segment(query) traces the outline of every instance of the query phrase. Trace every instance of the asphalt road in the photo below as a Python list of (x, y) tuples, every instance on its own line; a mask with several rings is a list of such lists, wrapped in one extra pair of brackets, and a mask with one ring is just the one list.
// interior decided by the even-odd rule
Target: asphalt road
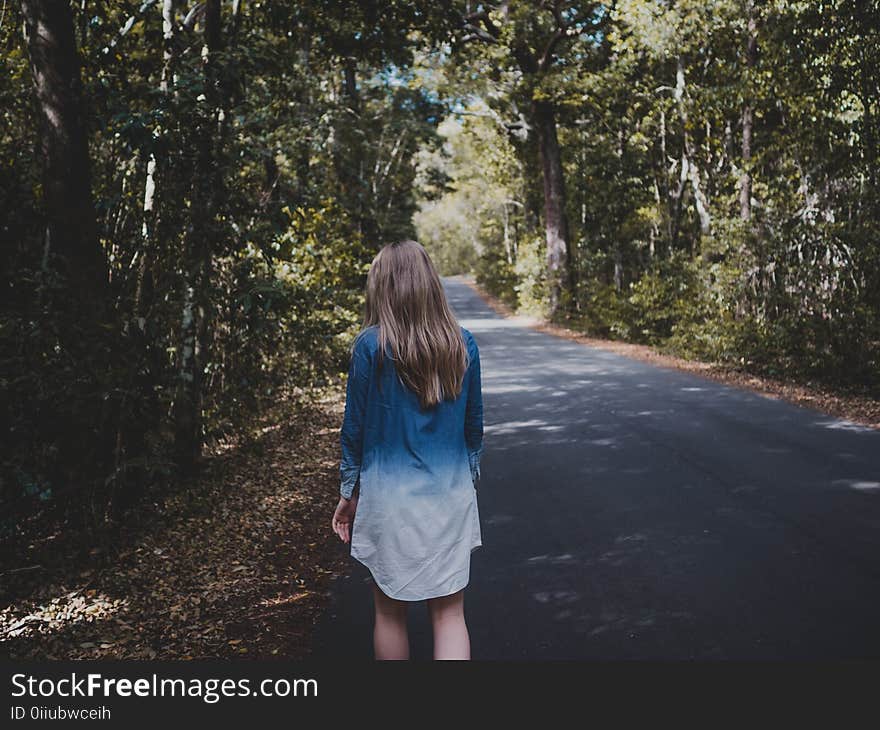
[[(664, 369), (533, 330), (493, 312), (465, 282), (453, 277), (443, 282), (460, 322), (474, 333), (481, 352), (485, 431), (478, 496), (484, 545), (474, 553), (465, 603), (474, 659), (758, 659), (879, 658), (880, 650), (880, 432), (672, 369)], [(336, 580), (332, 603), (316, 633), (316, 656), (371, 658), (372, 605), (367, 570), (353, 559), (351, 575)], [(413, 604), (410, 621), (413, 658), (430, 658), (430, 629), (424, 604)]]

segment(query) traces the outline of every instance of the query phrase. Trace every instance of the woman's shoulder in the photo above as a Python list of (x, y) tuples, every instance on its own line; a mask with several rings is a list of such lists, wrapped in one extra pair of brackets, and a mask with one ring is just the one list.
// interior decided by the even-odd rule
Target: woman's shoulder
[(459, 325), (461, 330), (464, 337), (464, 340), (469, 350), (473, 351), (477, 349), (477, 345), (476, 340), (472, 333), (468, 329), (461, 325)]
[(377, 347), (378, 339), (378, 325), (371, 325), (360, 330), (356, 335), (354, 340), (353, 351), (362, 353), (368, 355), (373, 353)]

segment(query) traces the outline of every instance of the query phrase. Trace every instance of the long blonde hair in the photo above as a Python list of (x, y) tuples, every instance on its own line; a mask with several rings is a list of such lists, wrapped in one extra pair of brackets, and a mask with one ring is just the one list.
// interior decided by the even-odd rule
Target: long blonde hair
[(403, 383), (417, 394), (422, 408), (433, 407), (445, 398), (455, 399), (461, 392), (465, 372), (469, 364), (467, 347), (459, 324), (448, 304), (439, 276), (426, 250), (417, 241), (405, 240), (384, 245), (374, 258), (367, 278), (365, 315), (363, 329), (378, 324), (378, 362), (381, 369), (384, 352), (389, 345), (398, 375)]

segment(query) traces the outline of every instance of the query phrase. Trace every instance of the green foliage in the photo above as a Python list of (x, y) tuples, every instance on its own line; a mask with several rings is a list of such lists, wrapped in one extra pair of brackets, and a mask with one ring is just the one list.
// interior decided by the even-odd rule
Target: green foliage
[(488, 249), (484, 255), (479, 258), (474, 268), (476, 281), (487, 289), (492, 295), (497, 297), (510, 307), (517, 308), (519, 303), (515, 288), (518, 277), (510, 262), (495, 249)]
[[(485, 105), (476, 105), (470, 110), (475, 115), (462, 118), (448, 117), (437, 129), (444, 143), (439, 149), (423, 150), (419, 158), (419, 189), (423, 190), (420, 208), (414, 219), (419, 240), (425, 245), (441, 272), (445, 274), (455, 274), (470, 270), (491, 250), (491, 267), (504, 279), (514, 260), (515, 231), (522, 223), (521, 205), (517, 200), (513, 185), (520, 173), (521, 166), (510, 143), (488, 115)], [(434, 192), (430, 180), (443, 180), (443, 188)], [(497, 275), (484, 271), (487, 280), (493, 281)], [(498, 267), (501, 257), (508, 265)], [(504, 290), (504, 285), (496, 287), (498, 291)]]
[[(436, 147), (441, 104), (412, 79), (413, 57), (448, 32), (455, 19), (448, 8), (407, 0), (390, 3), (241, 3), (234, 19), (231, 3), (220, 3), (219, 46), (207, 54), (206, 13), (194, 12), (184, 26), (185, 8), (177, 6), (170, 59), (165, 59), (161, 4), (91, 3), (73, 5), (76, 44), (82, 61), (83, 100), (100, 243), (111, 275), (100, 321), (69, 305), (74, 285), (60, 277), (43, 239), (46, 203), (40, 188), (39, 127), (28, 55), (17, 3), (5, 7), (0, 32), (0, 197), (4, 210), (0, 230), (4, 243), (4, 306), (0, 322), (0, 392), (12, 424), (0, 452), (0, 496), (7, 538), (53, 516), (83, 527), (120, 517), (146, 496), (170, 487), (187, 467), (183, 442), (211, 446), (237, 433), (281, 388), (326, 385), (345, 371), (351, 337), (361, 324), (366, 269), (380, 244), (413, 234), (417, 151)], [(152, 190), (152, 207), (145, 206), (147, 189)]]
[(544, 239), (538, 235), (520, 243), (516, 262), (513, 269), (516, 276), (516, 282), (514, 286), (520, 311), (528, 315), (541, 317), (546, 316), (546, 304), (548, 296), (546, 264), (546, 244)]
[[(547, 300), (542, 169), (531, 109), (535, 101), (553, 102), (565, 180), (573, 286), (562, 294), (574, 325), (598, 335), (654, 344), (670, 351), (770, 373), (822, 378), (877, 391), (880, 387), (880, 159), (880, 12), (875, 4), (844, 0), (764, 3), (633, 0), (611, 4), (347, 2), (242, 3), (240, 19), (221, 2), (220, 47), (205, 55), (205, 14), (184, 27), (181, 7), (166, 60), (160, 4), (111, 2), (74, 4), (99, 241), (109, 273), (107, 293), (80, 292), (63, 277), (45, 233), (47, 213), (39, 160), (40, 121), (18, 3), (6, 5), (0, 31), (0, 235), (4, 242), (3, 312), (0, 316), (0, 391), (11, 425), (0, 454), (0, 492), (7, 534), (54, 509), (87, 524), (112, 517), (176, 476), (187, 434), (197, 446), (226, 438), (282, 386), (322, 384), (344, 371), (348, 341), (360, 325), (365, 269), (382, 242), (418, 235), (444, 275), (472, 271), (487, 289), (521, 311), (542, 315)], [(99, 296), (90, 314), (73, 303)], [(152, 208), (144, 204), (152, 168)]]
[(630, 340), (633, 327), (632, 318), (632, 308), (629, 301), (614, 285), (597, 283), (588, 301), (582, 308), (584, 312), (570, 324), (590, 334), (611, 339)]
[[(443, 170), (448, 190), (431, 206), (437, 221), (461, 220), (441, 234), (450, 252), (472, 240), (480, 255), (477, 271), (490, 290), (534, 314), (544, 303), (537, 243), (542, 235), (543, 199), (535, 130), (528, 125), (529, 103), (536, 98), (554, 101), (565, 176), (575, 287), (562, 296), (574, 305), (567, 322), (598, 335), (653, 344), (682, 355), (730, 363), (761, 372), (822, 379), (878, 392), (880, 385), (880, 255), (876, 220), (880, 220), (880, 127), (880, 16), (876, 5), (839, 0), (828, 3), (628, 0), (597, 8), (593, 3), (562, 3), (557, 9), (582, 31), (569, 43), (559, 43), (542, 69), (523, 68), (523, 59), (540, 51), (555, 20), (547, 10), (516, 3), (503, 8), (487, 3), (473, 16), (469, 35), (433, 81), (439, 90), (460, 99), (452, 119), (496, 150), (509, 150), (514, 164), (501, 165), (478, 144), (459, 145), (435, 166)], [(493, 200), (493, 190), (516, 202), (515, 223), (502, 238), (502, 209), (481, 202)], [(461, 191), (479, 190), (471, 201)]]
[(631, 308), (631, 328), (628, 335), (633, 340), (656, 344), (672, 336), (674, 329), (687, 329), (701, 319), (701, 300), (703, 293), (699, 267), (685, 255), (678, 254), (660, 262), (653, 268), (645, 272), (639, 280), (631, 284), (628, 302)]

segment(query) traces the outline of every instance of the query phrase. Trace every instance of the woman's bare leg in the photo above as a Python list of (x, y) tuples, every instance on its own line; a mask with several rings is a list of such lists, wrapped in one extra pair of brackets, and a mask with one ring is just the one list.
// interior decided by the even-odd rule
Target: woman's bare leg
[(385, 595), (377, 585), (373, 582), (375, 605), (374, 640), (375, 660), (409, 660), (409, 648), (407, 626), (407, 603), (393, 599)]
[(452, 659), (467, 660), (471, 659), (469, 635), (465, 621), (463, 604), (464, 600), (464, 590), (451, 595), (427, 600), (433, 628), (434, 642), (434, 660)]

